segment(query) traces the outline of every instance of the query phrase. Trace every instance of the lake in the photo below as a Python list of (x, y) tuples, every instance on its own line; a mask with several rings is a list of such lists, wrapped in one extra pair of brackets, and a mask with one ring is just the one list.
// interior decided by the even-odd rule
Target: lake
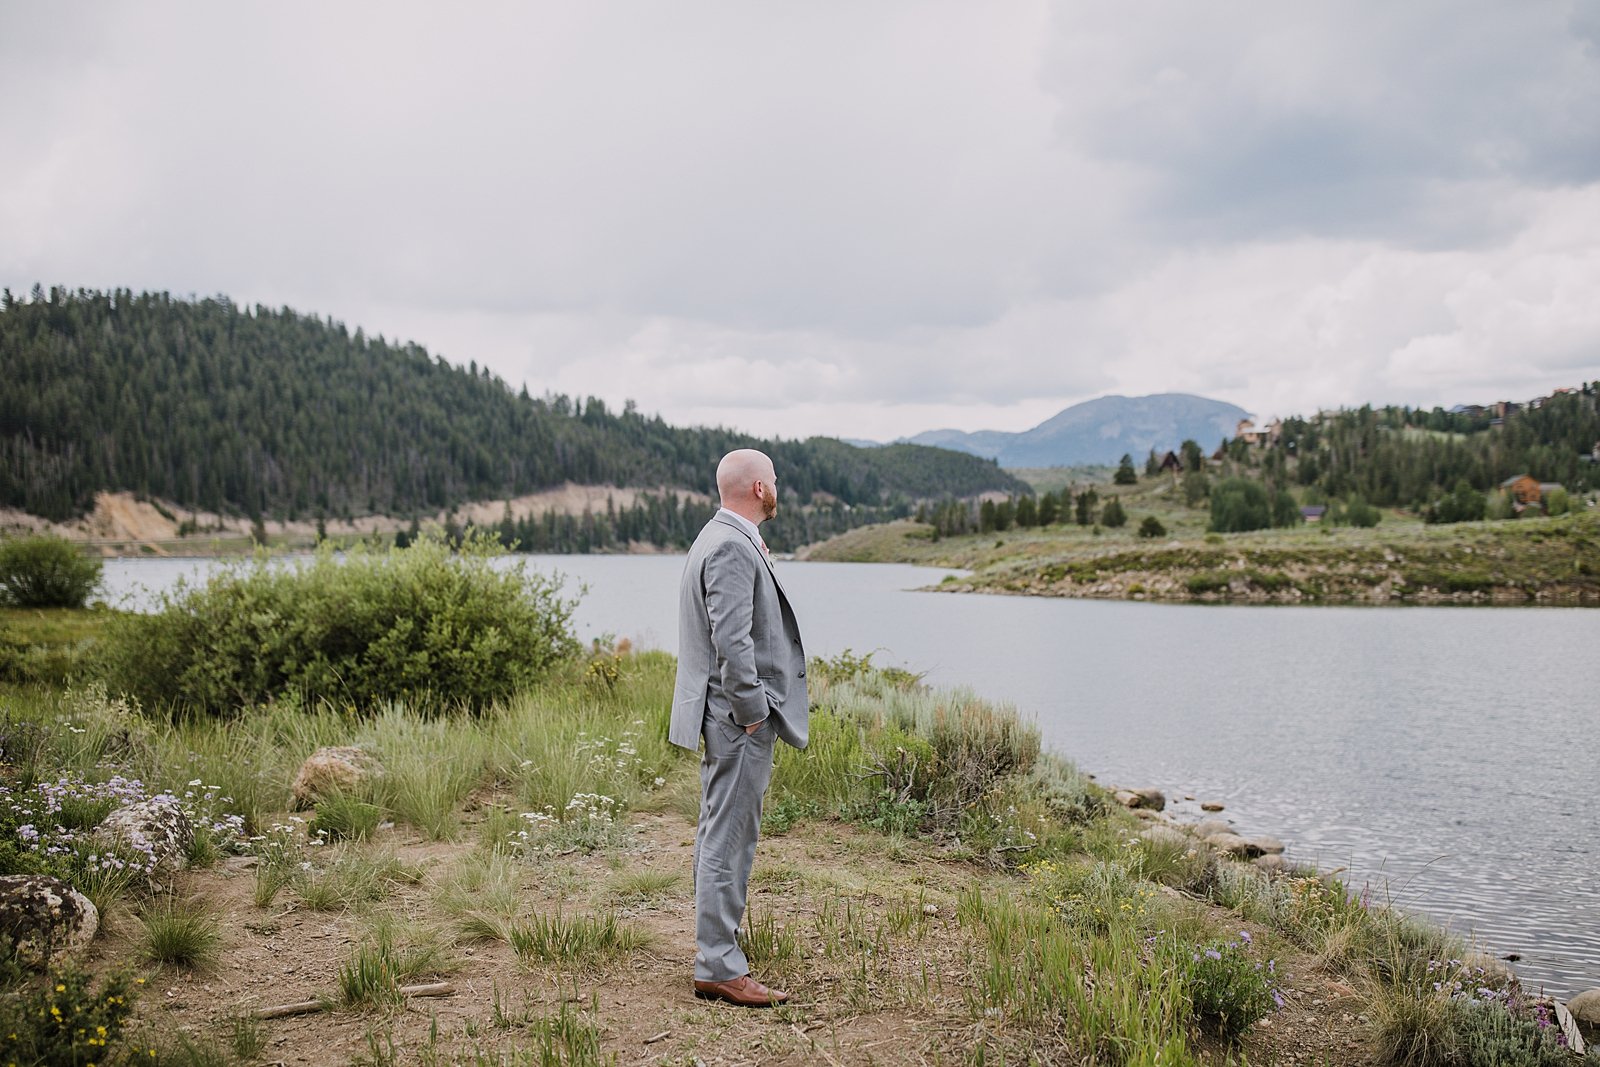
[[(906, 667), (936, 686), (963, 686), (1014, 706), (1037, 722), (1047, 745), (1106, 783), (1162, 788), (1180, 811), (1198, 813), (1198, 801), (1219, 801), (1240, 831), (1282, 837), (1292, 859), (1348, 869), (1347, 880), (1477, 937), (1488, 952), (1522, 956), (1515, 966), (1527, 985), (1563, 997), (1600, 983), (1600, 701), (1594, 677), (1600, 610), (1552, 608), (1200, 606), (916, 592), (947, 572), (912, 566), (783, 562), (777, 570), (794, 604), (810, 655), (874, 652), (874, 663)], [(581, 639), (612, 633), (646, 647), (675, 648), (679, 556), (518, 557), (532, 570), (559, 572), (588, 588), (574, 617)], [(115, 596), (169, 586), (179, 575), (202, 572), (211, 560), (107, 560), (106, 584)]]

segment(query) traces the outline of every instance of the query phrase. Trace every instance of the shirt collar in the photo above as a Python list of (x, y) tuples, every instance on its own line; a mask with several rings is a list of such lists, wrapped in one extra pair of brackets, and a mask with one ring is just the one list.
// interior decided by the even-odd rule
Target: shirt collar
[(746, 518), (726, 508), (719, 508), (718, 514), (731, 518), (753, 538), (760, 544), (765, 544), (761, 537), (757, 525)]

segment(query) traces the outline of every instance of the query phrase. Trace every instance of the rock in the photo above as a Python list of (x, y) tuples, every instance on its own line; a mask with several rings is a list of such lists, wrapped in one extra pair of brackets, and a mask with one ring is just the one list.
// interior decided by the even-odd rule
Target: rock
[(1219, 812), (1223, 811), (1225, 806), (1221, 803), (1217, 802), (1202, 802), (1200, 806), (1202, 811), (1207, 812)]
[(318, 749), (303, 762), (291, 786), (295, 810), (309, 810), (320, 800), (332, 794), (349, 791), (364, 779), (382, 774), (381, 764), (371, 754), (360, 748), (352, 746), (331, 746)]
[(0, 950), (8, 950), (27, 966), (42, 969), (53, 960), (78, 956), (87, 948), (97, 932), (99, 920), (95, 905), (65, 882), (53, 877), (40, 875), (0, 875)]
[(1281, 840), (1271, 836), (1263, 835), (1249, 837), (1248, 842), (1263, 854), (1277, 855), (1285, 852), (1285, 845)]
[(1285, 873), (1292, 870), (1292, 866), (1281, 854), (1267, 854), (1256, 857), (1251, 863), (1258, 868), (1274, 874)]
[(95, 830), (95, 837), (106, 846), (136, 854), (147, 867), (152, 880), (184, 868), (194, 839), (193, 828), (175, 798), (168, 796), (159, 796), (112, 811)]
[(1233, 833), (1232, 828), (1226, 821), (1219, 819), (1205, 819), (1194, 825), (1192, 832), (1202, 840), (1216, 834), (1222, 834)]
[(1263, 853), (1248, 839), (1234, 833), (1219, 833), (1205, 837), (1205, 843), (1210, 847), (1225, 854), (1239, 858), (1252, 859)]
[(1170, 825), (1150, 825), (1142, 830), (1138, 836), (1143, 839), (1153, 843), (1169, 845), (1181, 848), (1186, 848), (1192, 845), (1192, 840), (1188, 835)]
[(1589, 1042), (1600, 1041), (1600, 988), (1593, 988), (1578, 994), (1565, 1005), (1578, 1025), (1580, 1030)]
[(1142, 789), (1117, 789), (1114, 793), (1115, 799), (1123, 806), (1130, 809), (1147, 809), (1159, 812), (1165, 808), (1166, 802), (1164, 794), (1159, 790), (1151, 788)]

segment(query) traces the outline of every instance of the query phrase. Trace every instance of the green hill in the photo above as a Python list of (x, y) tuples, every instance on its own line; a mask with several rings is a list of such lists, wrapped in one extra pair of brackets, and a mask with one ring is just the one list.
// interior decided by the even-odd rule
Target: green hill
[[(987, 490), (1022, 491), (1024, 486), (989, 460), (914, 444), (862, 450), (832, 439), (764, 440), (724, 429), (679, 429), (629, 408), (612, 412), (600, 400), (515, 392), (485, 368), (453, 366), (415, 344), (395, 342), (291, 309), (241, 308), (225, 298), (183, 299), (166, 294), (36, 288), (28, 301), (5, 294), (0, 317), (0, 504), (58, 520), (82, 514), (98, 490), (131, 490), (202, 510), (280, 518), (429, 514), (467, 501), (520, 495), (567, 482), (712, 492), (715, 461), (730, 448), (753, 445), (773, 455), (791, 500), (819, 506), (781, 516), (774, 547), (903, 512), (917, 499), (970, 496)], [(656, 530), (644, 539), (675, 541), (682, 532)]]

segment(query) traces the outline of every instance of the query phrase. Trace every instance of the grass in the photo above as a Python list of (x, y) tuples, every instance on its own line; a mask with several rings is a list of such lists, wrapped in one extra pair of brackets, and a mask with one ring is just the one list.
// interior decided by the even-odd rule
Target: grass
[(397, 885), (418, 883), (422, 876), (420, 870), (399, 860), (393, 852), (382, 850), (372, 851), (344, 846), (328, 846), (326, 861), (291, 875), (289, 882), (303, 905), (315, 911), (336, 911), (385, 899)]
[(222, 937), (218, 917), (201, 902), (168, 896), (150, 906), (140, 917), (141, 932), (139, 942), (139, 951), (142, 958), (158, 965), (176, 967), (189, 970), (202, 970), (211, 967), (217, 960)]
[[(1527, 1016), (1500, 1004), (1475, 1015), (1438, 1007), (1423, 992), (1435, 980), (1489, 980), (1439, 963), (1465, 957), (1464, 947), (1433, 927), (1355, 898), (1338, 882), (1309, 876), (1274, 877), (1185, 845), (1130, 841), (1139, 826), (1069, 763), (1042, 753), (1031, 725), (970, 693), (931, 692), (907, 676), (873, 670), (867, 656), (813, 663), (813, 747), (803, 756), (781, 747), (768, 814), (788, 833), (758, 857), (742, 939), (756, 968), (817, 998), (824, 1017), (927, 1018), (930, 1059), (1000, 1062), (1221, 1063), (1234, 1053), (1213, 1044), (1246, 1029), (1263, 1005), (1256, 966), (1293, 951), (1308, 970), (1318, 962), (1358, 992), (1372, 1047), (1421, 1065), (1472, 1047), (1504, 1063), (1546, 1065)], [(693, 813), (696, 761), (663, 741), (674, 671), (668, 656), (615, 656), (616, 676), (596, 685), (577, 662), (551, 680), (473, 718), (438, 718), (393, 705), (368, 718), (291, 701), (242, 710), (231, 722), (152, 719), (95, 687), (6, 689), (5, 749), (18, 775), (135, 773), (156, 788), (212, 783), (251, 824), (256, 904), (317, 913), (317, 926), (343, 925), (356, 941), (327, 994), (330, 1003), (372, 1013), (368, 1060), (385, 1063), (414, 1047), (423, 1062), (608, 1062), (597, 1013), (565, 1002), (567, 978), (618, 962), (651, 969), (644, 925), (664, 921), (659, 913), (625, 923), (615, 911), (687, 904), (688, 878), (654, 854), (648, 829), (630, 838), (630, 812)], [(560, 1006), (509, 1008), (498, 991), (480, 1014), (500, 1037), (464, 1032), (450, 1049), (408, 1034), (397, 1013), (401, 984), (454, 971), (457, 941), (505, 942), (471, 950), (478, 961), (513, 953), (528, 966), (506, 979), (562, 991)], [(357, 743), (380, 755), (385, 773), (298, 822), (284, 813), (297, 762), (319, 745)], [(144, 907), (138, 953), (144, 966), (204, 967), (226, 948), (217, 919), (170, 898)], [(172, 1063), (258, 1056), (270, 1027), (223, 1015), (214, 1035), (153, 1043)], [(794, 1054), (782, 1027), (776, 1035), (733, 1029), (739, 1059)], [(725, 1056), (722, 1031), (694, 1029), (707, 1046), (662, 1045), (662, 1061)], [(451, 857), (432, 871), (401, 860), (403, 847)], [(853, 1063), (856, 1050), (828, 1035), (808, 1039)], [(98, 810), (65, 810), (63, 821), (90, 826)], [(394, 917), (401, 908), (429, 920), (411, 924)]]
[(337, 972), (337, 1003), (344, 1007), (388, 1010), (398, 1007), (403, 1001), (402, 986), (424, 979), (448, 974), (457, 966), (437, 930), (425, 925), (407, 923), (393, 918), (380, 916), (370, 926), (367, 940), (356, 948)]
[(375, 833), (383, 818), (383, 808), (348, 795), (336, 795), (324, 799), (315, 806), (315, 814), (309, 825), (310, 832), (329, 841), (352, 840), (365, 841)]
[(504, 929), (505, 938), (520, 959), (528, 961), (576, 966), (598, 964), (619, 958), (648, 944), (648, 937), (637, 929), (621, 923), (615, 915), (565, 917), (558, 914), (553, 916), (535, 915), (526, 920), (507, 923)]
[(671, 871), (640, 870), (620, 872), (612, 878), (606, 889), (606, 898), (614, 904), (625, 906), (652, 905), (680, 895), (684, 892), (686, 880), (680, 873)]

